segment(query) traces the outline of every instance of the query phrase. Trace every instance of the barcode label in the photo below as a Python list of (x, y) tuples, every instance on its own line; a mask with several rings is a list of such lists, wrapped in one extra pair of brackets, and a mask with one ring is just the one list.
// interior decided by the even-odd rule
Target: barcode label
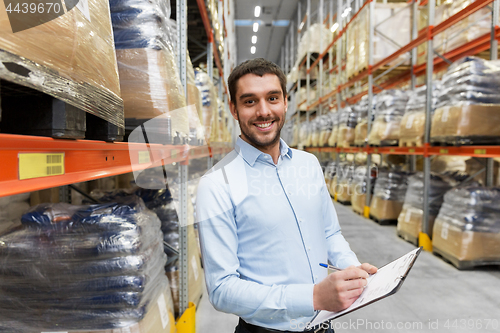
[(48, 166), (47, 169), (47, 176), (57, 175), (61, 174), (62, 170), (62, 167), (59, 165), (55, 166)]
[(62, 161), (62, 156), (60, 155), (47, 155), (47, 164), (60, 164)]
[(18, 156), (18, 163), (19, 180), (38, 178), (51, 176), (62, 175), (65, 173), (65, 166), (64, 153), (20, 153)]

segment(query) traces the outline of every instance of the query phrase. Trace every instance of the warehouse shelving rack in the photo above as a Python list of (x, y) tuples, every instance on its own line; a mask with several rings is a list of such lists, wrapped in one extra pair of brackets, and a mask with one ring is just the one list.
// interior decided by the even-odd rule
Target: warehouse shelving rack
[[(102, 141), (57, 139), (36, 136), (0, 134), (0, 197), (49, 188), (58, 187), (142, 170), (177, 163), (180, 180), (179, 248), (180, 276), (180, 314), (187, 314), (179, 319), (178, 332), (194, 332), (194, 315), (188, 304), (187, 215), (188, 192), (187, 188), (189, 160), (208, 157), (208, 167), (211, 167), (213, 156), (224, 155), (232, 150), (232, 144), (216, 143), (206, 146), (172, 145), (118, 142), (112, 143)], [(176, 0), (179, 54), (178, 61), (182, 85), (186, 94), (187, 78), (186, 52), (187, 48), (187, 0)], [(221, 60), (215, 43), (209, 43), (209, 50), (213, 50), (207, 58), (207, 64), (211, 67), (214, 58), (222, 78), (224, 73)], [(213, 34), (204, 0), (198, 0), (199, 10), (211, 42), (213, 42)], [(56, 166), (62, 166), (55, 175), (45, 173), (47, 156), (61, 156)], [(33, 170), (33, 161), (41, 157), (42, 171)], [(20, 180), (20, 175), (26, 171), (32, 172), (28, 178)], [(219, 79), (219, 92), (223, 84), (227, 95), (224, 79)], [(35, 157), (23, 160), (20, 156)], [(218, 0), (220, 9), (224, 1)]]
[[(407, 5), (411, 7), (412, 13), (411, 41), (392, 54), (376, 63), (373, 59), (373, 43), (375, 30), (373, 17), (375, 0), (336, 0), (329, 0), (331, 9), (329, 27), (332, 26), (331, 18), (336, 17), (338, 34), (311, 65), (309, 52), (300, 63), (299, 68), (306, 65), (308, 75), (312, 69), (322, 63), (325, 56), (329, 54), (328, 60), (330, 64), (328, 74), (337, 74), (337, 86), (325, 94), (321, 94), (316, 102), (306, 100), (308, 111), (327, 100), (336, 100), (337, 111), (346, 105), (358, 102), (364, 95), (368, 95), (368, 107), (371, 111), (373, 104), (373, 95), (383, 90), (409, 84), (410, 89), (415, 89), (418, 76), (426, 76), (426, 87), (432, 87), (432, 74), (448, 67), (452, 62), (465, 56), (474, 55), (489, 50), (491, 60), (498, 59), (498, 41), (500, 37), (499, 8), (500, 0), (477, 0), (439, 24), (434, 26), (434, 13), (436, 0), (408, 0)], [(367, 164), (371, 165), (371, 154), (394, 154), (424, 157), (424, 205), (423, 230), (420, 240), (425, 249), (431, 250), (432, 246), (429, 236), (428, 210), (429, 204), (430, 170), (430, 157), (438, 155), (454, 155), (487, 158), (486, 175), (486, 185), (491, 186), (493, 182), (493, 157), (500, 157), (500, 146), (481, 146), (435, 147), (430, 145), (431, 109), (432, 88), (427, 90), (426, 117), (423, 147), (370, 147), (366, 144), (360, 148), (305, 147), (306, 151), (336, 153), (338, 163), (340, 153), (354, 153), (363, 152), (368, 154)], [(364, 7), (369, 7), (368, 67), (353, 77), (342, 83), (342, 75), (345, 68), (341, 44), (343, 35), (348, 33), (347, 28)], [(468, 43), (441, 55), (434, 50), (433, 38), (465, 18), (485, 7), (491, 8), (491, 33), (479, 37)], [(401, 64), (386, 68), (389, 64), (405, 53), (410, 53), (411, 65), (409, 69), (379, 84), (374, 83)], [(417, 16), (418, 6), (428, 6), (428, 24), (423, 30), (417, 31)], [(427, 49), (435, 52), (427, 52), (427, 63), (416, 65), (417, 52), (415, 48), (426, 43)], [(364, 216), (369, 217), (370, 192), (367, 192)], [(337, 50), (336, 63), (331, 65), (333, 48)], [(320, 1), (318, 8), (318, 17), (322, 17), (323, 1)], [(311, 2), (307, 0), (307, 20), (311, 11)], [(367, 188), (370, 188), (370, 178), (368, 173), (371, 168), (367, 168)], [(297, 132), (300, 126), (300, 111), (297, 115)], [(368, 117), (368, 134), (371, 128), (371, 117)], [(414, 169), (415, 159), (411, 158), (412, 164), (410, 168)], [(374, 78), (375, 71), (383, 72)], [(321, 79), (324, 73), (320, 70), (319, 75)], [(293, 58), (293, 49), (288, 54)], [(351, 7), (351, 13), (344, 10)], [(300, 2), (298, 14), (300, 21)]]

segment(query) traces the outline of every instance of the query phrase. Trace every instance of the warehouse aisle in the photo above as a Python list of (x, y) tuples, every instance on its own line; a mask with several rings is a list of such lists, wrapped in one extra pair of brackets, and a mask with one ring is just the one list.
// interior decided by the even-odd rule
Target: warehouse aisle
[[(498, 315), (500, 303), (500, 270), (486, 269), (471, 271), (460, 271), (429, 252), (422, 252), (407, 279), (397, 294), (334, 321), (336, 333), (363, 332), (482, 332), (500, 332), (500, 319)], [(335, 204), (344, 235), (362, 262), (369, 262), (379, 267), (414, 249), (413, 245), (397, 237), (395, 226), (381, 226), (352, 212), (351, 207)], [(232, 333), (237, 322), (237, 317), (217, 312), (211, 305), (205, 292), (197, 313), (197, 333), (210, 333), (215, 332)]]

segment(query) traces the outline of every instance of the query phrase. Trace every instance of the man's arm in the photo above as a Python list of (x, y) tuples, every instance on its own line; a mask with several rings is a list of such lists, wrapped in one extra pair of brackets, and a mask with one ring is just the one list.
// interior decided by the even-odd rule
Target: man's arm
[(204, 264), (206, 282), (210, 301), (217, 310), (237, 315), (243, 318), (255, 319), (263, 323), (280, 323), (296, 318), (313, 316), (313, 284), (300, 284), (267, 286), (251, 281), (244, 280), (239, 276), (238, 241), (237, 227), (234, 213), (234, 209), (228, 192), (224, 187), (224, 181), (213, 181), (207, 177), (203, 177), (199, 185), (197, 197), (197, 220), (199, 221), (201, 246)]

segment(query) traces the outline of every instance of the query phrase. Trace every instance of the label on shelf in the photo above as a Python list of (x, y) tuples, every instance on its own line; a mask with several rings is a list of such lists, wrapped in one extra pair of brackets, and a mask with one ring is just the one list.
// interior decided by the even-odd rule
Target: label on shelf
[(415, 149), (409, 149), (409, 153), (415, 153)]
[(20, 153), (18, 156), (19, 162), (18, 166), (19, 176), (19, 180), (38, 178), (60, 175), (64, 175), (65, 171), (65, 157), (64, 153)]
[(178, 155), (179, 151), (176, 149), (172, 149), (170, 154), (171, 158), (176, 158)]
[(160, 314), (162, 324), (164, 330), (169, 323), (169, 315), (168, 310), (166, 304), (165, 298), (163, 293), (162, 292), (157, 301), (157, 302)]
[(487, 153), (486, 150), (487, 149), (475, 149), (474, 152), (474, 154), (481, 155), (485, 155)]
[(448, 152), (448, 149), (440, 149), (440, 154), (448, 154), (449, 150)]
[(151, 162), (150, 157), (149, 151), (139, 151), (138, 154), (138, 163), (141, 164), (148, 164)]

